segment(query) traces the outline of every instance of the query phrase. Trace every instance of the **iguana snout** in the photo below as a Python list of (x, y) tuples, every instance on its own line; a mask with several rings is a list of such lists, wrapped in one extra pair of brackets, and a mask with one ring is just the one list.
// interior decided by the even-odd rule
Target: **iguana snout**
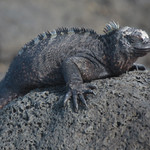
[(125, 37), (129, 43), (131, 50), (131, 52), (135, 54), (136, 56), (137, 54), (139, 58), (140, 57), (144, 55), (145, 55), (150, 52), (150, 39), (147, 33), (144, 31), (143, 30), (129, 27), (123, 27), (120, 31), (124, 38)]

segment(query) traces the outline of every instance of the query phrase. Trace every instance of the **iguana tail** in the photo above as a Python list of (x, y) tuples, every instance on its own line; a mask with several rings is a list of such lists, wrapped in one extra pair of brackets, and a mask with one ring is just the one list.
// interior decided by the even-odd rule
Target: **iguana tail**
[(2, 108), (9, 102), (17, 96), (17, 94), (13, 93), (14, 92), (10, 90), (12, 89), (7, 88), (4, 82), (6, 81), (2, 80), (0, 83), (0, 110)]

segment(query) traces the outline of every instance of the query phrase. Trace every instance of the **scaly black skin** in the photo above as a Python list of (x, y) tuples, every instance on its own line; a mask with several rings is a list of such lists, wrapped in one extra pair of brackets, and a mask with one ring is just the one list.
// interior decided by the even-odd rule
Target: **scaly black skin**
[(45, 32), (42, 34), (38, 35), (38, 37), (28, 43), (20, 50), (18, 54), (10, 65), (9, 69), (4, 78), (0, 83), (0, 108), (16, 97), (24, 95), (33, 89), (41, 87), (57, 85), (66, 83), (68, 90), (63, 102), (65, 104), (72, 96), (74, 105), (76, 110), (78, 109), (78, 105), (77, 100), (78, 98), (87, 106), (86, 102), (84, 98), (84, 94), (89, 93), (93, 93), (94, 86), (90, 84), (85, 85), (84, 82), (88, 82), (96, 79), (100, 79), (119, 75), (129, 70), (133, 70), (135, 68), (144, 69), (144, 66), (137, 65), (133, 64), (137, 59), (139, 57), (146, 55), (150, 50), (150, 41), (148, 35), (144, 31), (128, 27), (117, 29), (113, 23), (111, 23), (111, 30), (108, 26), (105, 30), (106, 34), (102, 35), (98, 35), (97, 33), (92, 30), (81, 28), (73, 28), (69, 29), (63, 28), (55, 30), (51, 32)]

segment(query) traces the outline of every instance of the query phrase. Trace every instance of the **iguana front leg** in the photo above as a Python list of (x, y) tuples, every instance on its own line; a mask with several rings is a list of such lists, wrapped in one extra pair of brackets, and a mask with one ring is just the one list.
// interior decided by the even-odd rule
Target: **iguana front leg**
[(77, 99), (79, 98), (84, 105), (87, 106), (84, 96), (84, 94), (88, 94), (89, 93), (93, 94), (93, 93), (92, 89), (96, 88), (95, 86), (90, 83), (86, 84), (83, 84), (84, 81), (92, 81), (90, 80), (101, 78), (99, 77), (104, 76), (108, 73), (106, 72), (105, 74), (103, 67), (98, 69), (93, 62), (92, 62), (86, 58), (80, 57), (70, 57), (72, 58), (68, 58), (63, 64), (63, 73), (65, 81), (68, 87), (68, 91), (65, 97), (63, 102), (65, 106), (65, 104), (72, 96), (74, 105), (76, 112), (78, 109), (78, 104)]

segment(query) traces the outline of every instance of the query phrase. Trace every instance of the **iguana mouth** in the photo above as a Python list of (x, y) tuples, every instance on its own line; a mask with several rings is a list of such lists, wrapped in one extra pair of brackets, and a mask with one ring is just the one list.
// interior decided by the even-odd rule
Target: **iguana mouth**
[(150, 52), (150, 40), (149, 42), (142, 44), (144, 43), (137, 43), (134, 47), (136, 52), (141, 53), (146, 53)]

